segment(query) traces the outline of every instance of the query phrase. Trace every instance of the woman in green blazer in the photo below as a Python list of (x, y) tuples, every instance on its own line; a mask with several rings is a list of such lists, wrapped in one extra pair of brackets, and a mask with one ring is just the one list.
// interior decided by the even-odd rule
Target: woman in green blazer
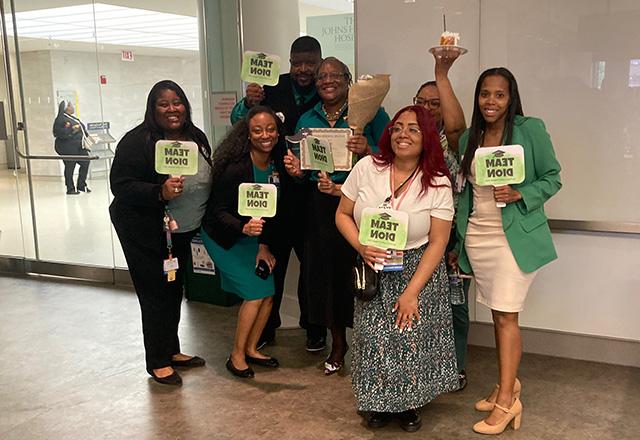
[[(516, 80), (506, 68), (492, 68), (482, 73), (476, 85), (474, 107), (471, 126), (460, 138), (460, 151), (463, 156), (461, 171), (464, 184), (458, 206), (456, 229), (459, 241), (452, 263), (457, 263), (464, 272), (474, 272), (477, 301), (491, 307), (494, 324), (499, 363), (499, 384), (495, 386), (490, 396), (477, 402), (476, 409), (490, 412), (488, 417), (474, 425), (474, 431), (485, 434), (500, 434), (512, 420), (515, 429), (519, 429), (522, 405), (519, 399), (521, 385), (516, 377), (521, 355), (521, 338), (518, 320), (529, 287), (540, 267), (557, 258), (543, 204), (560, 189), (560, 167), (544, 124), (539, 118), (524, 117)], [(519, 184), (494, 187), (475, 185), (474, 154), (478, 148), (512, 144), (522, 145), (525, 153), (525, 180)], [(506, 202), (505, 208), (496, 208), (496, 202)]]

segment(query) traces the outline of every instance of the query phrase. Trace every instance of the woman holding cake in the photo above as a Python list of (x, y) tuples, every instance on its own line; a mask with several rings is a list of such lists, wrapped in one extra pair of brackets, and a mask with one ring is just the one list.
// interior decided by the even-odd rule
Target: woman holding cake
[[(488, 397), (477, 402), (475, 409), (490, 412), (487, 417), (473, 426), (474, 431), (484, 434), (500, 434), (511, 421), (515, 430), (519, 428), (522, 411), (520, 399), (521, 387), (517, 377), (522, 345), (518, 319), (529, 288), (539, 268), (557, 258), (543, 204), (561, 188), (560, 167), (544, 124), (540, 119), (524, 116), (516, 81), (511, 72), (504, 67), (488, 69), (480, 75), (476, 85), (471, 127), (460, 137), (460, 151), (463, 156), (461, 171), (467, 181), (461, 193), (457, 211), (456, 228), (459, 242), (449, 263), (456, 264), (465, 272), (474, 272), (477, 301), (491, 308), (498, 356), (498, 383)], [(520, 184), (495, 187), (476, 185), (474, 154), (478, 148), (516, 144), (523, 145), (525, 157), (525, 180)], [(496, 208), (496, 202), (506, 202), (505, 208)]]
[[(462, 108), (453, 90), (448, 74), (451, 67), (461, 54), (456, 50), (438, 50), (433, 53), (435, 61), (435, 81), (428, 81), (420, 86), (413, 100), (414, 105), (424, 106), (435, 119), (439, 133), (440, 141), (446, 165), (453, 180), (457, 178), (460, 168), (460, 159), (458, 151), (458, 140), (466, 128), (466, 124)], [(459, 278), (451, 277), (451, 283), (453, 322), (460, 390), (464, 389), (467, 385), (466, 364), (467, 342), (469, 325), (468, 306), (468, 296), (469, 280), (465, 279), (462, 286), (454, 283), (459, 283)], [(451, 251), (456, 244), (455, 229), (452, 228), (447, 250)], [(458, 189), (454, 184), (454, 208), (457, 203), (458, 195)], [(454, 269), (448, 265), (447, 269), (450, 275), (454, 273)], [(441, 41), (445, 39), (443, 34)]]

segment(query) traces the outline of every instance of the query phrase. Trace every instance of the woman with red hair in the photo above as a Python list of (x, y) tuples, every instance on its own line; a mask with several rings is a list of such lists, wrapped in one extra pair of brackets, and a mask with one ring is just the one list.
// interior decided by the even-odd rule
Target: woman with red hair
[[(385, 426), (394, 416), (405, 431), (417, 431), (421, 425), (418, 409), (439, 395), (457, 389), (458, 383), (448, 282), (443, 256), (448, 240), (454, 211), (450, 176), (446, 167), (434, 118), (423, 106), (409, 106), (400, 110), (389, 124), (379, 143), (380, 153), (360, 160), (354, 167), (342, 188), (342, 196), (336, 215), (336, 223), (340, 232), (368, 265), (374, 268), (389, 262), (389, 254), (402, 254), (400, 271), (395, 258), (395, 271), (388, 271), (393, 265), (387, 265), (381, 272), (377, 294), (370, 302), (356, 299), (353, 332), (352, 381), (359, 411), (369, 412), (367, 426), (374, 428)], [(360, 219), (364, 208), (382, 208), (406, 212), (409, 218), (407, 243), (404, 249), (384, 249), (363, 245), (358, 240)]]

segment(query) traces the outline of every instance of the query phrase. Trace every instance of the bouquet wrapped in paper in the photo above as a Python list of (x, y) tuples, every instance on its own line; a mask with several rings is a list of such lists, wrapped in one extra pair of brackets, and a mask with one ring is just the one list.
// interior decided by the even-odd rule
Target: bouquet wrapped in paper
[(365, 126), (374, 118), (384, 99), (390, 88), (390, 74), (377, 74), (375, 75), (363, 75), (350, 87), (348, 95), (348, 115), (347, 120), (349, 127), (353, 130), (355, 134), (362, 134)]

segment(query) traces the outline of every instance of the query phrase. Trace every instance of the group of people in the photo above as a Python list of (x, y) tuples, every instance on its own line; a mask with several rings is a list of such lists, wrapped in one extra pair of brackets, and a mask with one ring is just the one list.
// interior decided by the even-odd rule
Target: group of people
[[(518, 315), (537, 270), (556, 257), (542, 204), (560, 189), (559, 166), (542, 120), (524, 116), (515, 77), (505, 68), (488, 69), (479, 77), (475, 91), (471, 126), (467, 129), (462, 109), (447, 75), (457, 56), (453, 51), (436, 54), (435, 81), (422, 84), (411, 104), (397, 112), (391, 120), (381, 107), (361, 134), (350, 136), (347, 147), (355, 157), (352, 171), (323, 172), (303, 170), (297, 152), (284, 138), (307, 128), (348, 128), (348, 90), (353, 78), (346, 64), (333, 57), (322, 58), (320, 44), (307, 35), (294, 41), (291, 48), (290, 71), (273, 87), (250, 84), (232, 112), (233, 127), (213, 153), (204, 133), (192, 124), (189, 102), (181, 88), (172, 81), (160, 81), (149, 93), (144, 122), (125, 135), (118, 145), (111, 172), (111, 218), (122, 245), (141, 307), (147, 371), (158, 382), (177, 386), (183, 382), (176, 368), (204, 366), (204, 358), (181, 353), (178, 332), (185, 266), (189, 264), (189, 243), (198, 231), (220, 274), (223, 289), (241, 297), (235, 336), (225, 368), (242, 379), (255, 376), (253, 365), (277, 369), (279, 360), (260, 351), (264, 345), (275, 343), (287, 264), (292, 248), (301, 262), (298, 288), (300, 323), (307, 333), (307, 351), (324, 350), (328, 328), (332, 343), (324, 365), (324, 374), (331, 375), (342, 369), (348, 348), (346, 328), (353, 327), (351, 373), (358, 410), (365, 413), (367, 426), (378, 429), (396, 418), (404, 431), (415, 431), (421, 428), (419, 409), (439, 395), (466, 387), (466, 339), (469, 326), (466, 282), (464, 304), (452, 305), (451, 276), (461, 271), (475, 276), (477, 300), (492, 309), (498, 356), (498, 382), (488, 396), (475, 403), (478, 410), (490, 413), (472, 428), (481, 434), (500, 434), (511, 421), (516, 429), (520, 426), (522, 385), (517, 378), (521, 349)], [(479, 148), (520, 143), (524, 147), (526, 176), (523, 183), (496, 187), (476, 185), (473, 153)], [(409, 219), (405, 249), (381, 249), (359, 243), (359, 223), (365, 208), (386, 208), (406, 212)], [(159, 175), (154, 168), (154, 144), (161, 139), (196, 142), (200, 157), (197, 176), (182, 177)], [(279, 188), (275, 218), (250, 218), (238, 214), (238, 186), (242, 183), (273, 183)], [(351, 273), (358, 256), (374, 269), (386, 262), (402, 250), (401, 271), (380, 271), (377, 293), (370, 301), (354, 299)]]

